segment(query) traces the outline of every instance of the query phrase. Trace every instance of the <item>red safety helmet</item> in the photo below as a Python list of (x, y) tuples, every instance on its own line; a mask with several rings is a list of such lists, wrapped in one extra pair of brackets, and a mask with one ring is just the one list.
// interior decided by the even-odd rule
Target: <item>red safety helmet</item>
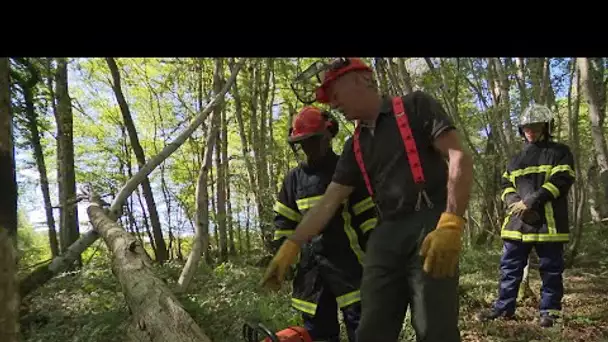
[(316, 101), (323, 103), (328, 103), (329, 99), (326, 93), (326, 90), (329, 84), (341, 76), (351, 71), (361, 70), (364, 71), (372, 71), (372, 69), (368, 66), (359, 58), (341, 58), (334, 59), (331, 63), (326, 63), (322, 61), (318, 61), (314, 63), (296, 77), (290, 86), (299, 100), (306, 104), (310, 104)]
[(288, 142), (291, 144), (297, 143), (313, 136), (318, 136), (323, 134), (328, 128), (333, 137), (337, 134), (338, 128), (338, 122), (333, 119), (329, 113), (312, 106), (306, 106), (297, 114), (293, 121), (292, 126), (289, 131)]

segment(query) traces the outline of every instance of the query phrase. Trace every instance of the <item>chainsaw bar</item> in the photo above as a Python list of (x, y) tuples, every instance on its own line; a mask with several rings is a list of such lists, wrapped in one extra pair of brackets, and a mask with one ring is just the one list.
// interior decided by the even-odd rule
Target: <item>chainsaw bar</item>
[(280, 342), (277, 336), (261, 323), (257, 323), (245, 322), (243, 326), (243, 338), (245, 342), (260, 342), (264, 339), (269, 338), (271, 342)]

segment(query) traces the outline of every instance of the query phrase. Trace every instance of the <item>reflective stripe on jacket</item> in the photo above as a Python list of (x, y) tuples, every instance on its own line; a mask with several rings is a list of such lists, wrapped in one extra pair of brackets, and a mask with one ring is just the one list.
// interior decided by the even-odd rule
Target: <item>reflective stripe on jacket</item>
[(522, 221), (521, 217), (516, 217), (508, 213), (502, 225), (501, 234), (502, 239), (517, 240), (527, 242), (565, 242), (569, 240), (569, 221), (567, 195), (571, 185), (575, 182), (574, 160), (571, 152), (567, 145), (549, 141), (544, 141), (528, 145), (517, 155), (510, 162), (501, 179), (501, 199), (508, 205), (523, 200), (527, 207), (537, 212), (540, 217), (540, 221), (530, 224)]

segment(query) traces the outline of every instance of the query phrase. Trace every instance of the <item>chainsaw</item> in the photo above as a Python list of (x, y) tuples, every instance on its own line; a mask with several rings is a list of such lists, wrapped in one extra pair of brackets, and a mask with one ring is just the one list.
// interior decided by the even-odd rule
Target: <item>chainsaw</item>
[(261, 323), (252, 323), (246, 322), (243, 326), (243, 337), (245, 342), (314, 342), (311, 338), (307, 330), (302, 327), (295, 326), (289, 327), (276, 333), (274, 333)]

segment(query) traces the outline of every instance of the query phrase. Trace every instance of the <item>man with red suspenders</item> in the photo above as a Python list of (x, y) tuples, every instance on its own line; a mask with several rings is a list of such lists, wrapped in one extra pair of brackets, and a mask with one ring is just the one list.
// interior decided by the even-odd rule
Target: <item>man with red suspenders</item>
[(439, 103), (427, 94), (417, 91), (405, 96), (383, 97), (379, 94), (370, 68), (357, 58), (341, 58), (329, 63), (317, 62), (299, 75), (291, 87), (302, 102), (309, 103), (316, 101), (329, 104), (343, 113), (347, 119), (357, 121), (356, 133), (346, 142), (332, 180), (321, 201), (304, 216), (293, 234), (283, 244), (268, 267), (263, 281), (283, 281), (286, 268), (293, 263), (302, 243), (306, 242), (323, 227), (362, 178), (373, 197), (378, 212), (379, 222), (367, 245), (361, 289), (362, 315), (357, 333), (357, 342), (393, 342), (398, 340), (407, 308), (411, 308), (412, 322), (418, 341), (461, 341), (458, 326), (458, 261), (461, 248), (460, 236), (464, 226), (463, 215), (468, 204), (472, 180), (472, 158), (463, 149), (454, 127)]

